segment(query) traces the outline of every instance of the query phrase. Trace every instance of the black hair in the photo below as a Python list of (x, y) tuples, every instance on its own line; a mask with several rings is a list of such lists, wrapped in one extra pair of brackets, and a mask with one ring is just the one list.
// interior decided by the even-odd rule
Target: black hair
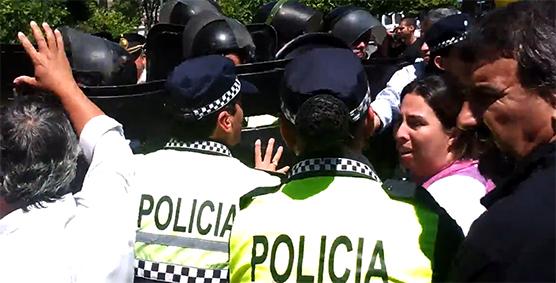
[(50, 202), (54, 201), (70, 191), (69, 186), (76, 173), (77, 159), (80, 152), (76, 136), (69, 121), (58, 100), (52, 96), (34, 94), (32, 95), (16, 96), (14, 100), (1, 108), (0, 113), (1, 134), (0, 139), (2, 178), (0, 185), (0, 195), (9, 203), (21, 202), (25, 208), (31, 205), (41, 206), (40, 202)]
[(485, 15), (471, 30), (460, 57), (467, 63), (475, 64), (485, 61), (491, 61), (501, 58), (508, 58), (515, 59), (518, 63), (517, 76), (520, 82), (525, 88), (537, 90), (540, 96), (551, 104), (556, 106), (556, 99), (553, 94), (556, 90), (556, 49), (556, 29), (555, 24), (556, 4), (552, 1), (523, 1), (510, 4), (504, 8), (494, 10)]
[(403, 22), (406, 22), (407, 25), (412, 26), (416, 29), (417, 29), (417, 20), (413, 17), (405, 17), (401, 19), (400, 24)]
[(339, 151), (347, 145), (351, 138), (350, 129), (350, 122), (349, 111), (346, 105), (340, 100), (329, 94), (320, 94), (307, 99), (299, 108), (295, 121), (297, 138), (304, 149), (304, 153), (331, 152)]
[[(424, 98), (425, 102), (430, 106), (441, 123), (445, 131), (453, 131), (457, 130), (457, 118), (463, 104), (463, 95), (461, 92), (462, 88), (455, 79), (447, 74), (442, 75), (431, 75), (419, 80), (416, 80), (407, 85), (402, 91), (401, 95), (402, 99), (409, 93), (414, 93)], [(471, 133), (460, 132), (456, 139), (453, 149), (459, 158), (471, 158), (473, 159), (477, 157), (477, 143), (475, 140), (475, 136)]]

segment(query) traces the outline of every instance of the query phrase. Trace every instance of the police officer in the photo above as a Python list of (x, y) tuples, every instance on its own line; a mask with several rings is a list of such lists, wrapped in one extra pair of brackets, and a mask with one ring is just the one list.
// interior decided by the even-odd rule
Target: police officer
[(190, 19), (184, 29), (182, 38), (183, 42), (183, 59), (215, 54), (222, 55), (233, 61), (235, 65), (243, 64), (252, 62), (255, 58), (255, 46), (251, 36), (246, 27), (237, 20), (223, 16), (217, 13), (210, 11), (204, 11)]
[(145, 37), (137, 33), (125, 33), (120, 36), (119, 43), (132, 57), (136, 66), (137, 72), (137, 83), (144, 83), (146, 80), (146, 67), (147, 61), (146, 54), (144, 50), (146, 41)]
[(299, 36), (306, 33), (319, 32), (322, 28), (322, 20), (323, 16), (321, 12), (310, 7), (296, 0), (281, 0), (277, 1), (272, 1), (260, 6), (253, 16), (253, 23), (265, 23), (274, 27), (277, 32), (278, 38), (278, 45), (279, 49), (284, 45)]
[(187, 60), (175, 68), (167, 79), (166, 86), (169, 96), (167, 105), (173, 117), (171, 134), (172, 138), (163, 149), (139, 158), (132, 187), (140, 193), (137, 225), (139, 229), (135, 244), (136, 276), (144, 279), (174, 282), (201, 279), (218, 281), (227, 279), (228, 241), (233, 221), (238, 209), (239, 197), (256, 187), (279, 184), (279, 179), (264, 172), (249, 168), (231, 156), (229, 147), (237, 144), (240, 140), (243, 116), (240, 98), (244, 85), (237, 77), (232, 61), (218, 54)]
[[(341, 6), (331, 11), (324, 19), (326, 28), (335, 36), (341, 39), (347, 44), (352, 47), (354, 53), (361, 59), (367, 59), (382, 43), (386, 35), (386, 30), (379, 21), (368, 12), (361, 8), (351, 6)], [(368, 45), (371, 40), (375, 44), (372, 46)]]
[(463, 64), (459, 58), (459, 51), (457, 48), (462, 41), (466, 38), (467, 32), (471, 25), (470, 17), (465, 14), (456, 14), (441, 19), (432, 25), (426, 33), (423, 48), (430, 48), (430, 56), (425, 56), (424, 60), (419, 59), (413, 64), (404, 67), (394, 73), (387, 83), (385, 88), (377, 94), (375, 101), (370, 105), (375, 113), (375, 129), (382, 130), (389, 126), (399, 113), (400, 95), (404, 87), (416, 79), (423, 78), (427, 73), (446, 72), (464, 80), (468, 75)]
[(159, 23), (166, 24), (182, 25), (183, 26), (187, 25), (189, 20), (203, 11), (212, 11), (218, 13), (220, 12), (220, 8), (216, 2), (212, 0), (170, 0), (168, 1), (164, 1), (160, 9), (159, 18)]
[[(307, 52), (293, 59), (286, 67), (281, 95), (282, 103), (281, 132), (287, 144), (298, 156), (298, 161), (291, 169), (287, 180), (279, 187), (258, 188), (243, 197), (241, 203), (242, 208), (233, 227), (230, 242), (230, 269), (232, 282), (302, 282), (368, 282), (373, 279), (385, 282), (428, 282), (445, 278), (450, 260), (462, 238), (461, 231), (452, 226), (447, 230), (443, 223), (454, 222), (426, 206), (424, 202), (414, 205), (392, 200), (385, 192), (369, 161), (360, 152), (371, 132), (372, 113), (368, 107), (370, 100), (366, 75), (359, 59), (349, 49), (319, 48)], [(441, 243), (441, 238), (449, 241)]]

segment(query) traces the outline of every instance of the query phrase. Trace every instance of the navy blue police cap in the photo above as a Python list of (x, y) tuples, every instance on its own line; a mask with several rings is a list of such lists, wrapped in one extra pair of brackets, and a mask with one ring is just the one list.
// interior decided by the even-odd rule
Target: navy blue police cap
[(311, 97), (320, 94), (329, 94), (344, 102), (350, 111), (351, 122), (357, 122), (368, 110), (371, 100), (367, 76), (359, 58), (353, 54), (352, 50), (344, 48), (315, 48), (294, 58), (285, 68), (281, 89), (281, 110), (287, 120), (295, 124), (296, 113), (303, 103)]
[(430, 27), (425, 36), (425, 40), (431, 53), (454, 45), (466, 39), (468, 31), (471, 27), (472, 19), (469, 15), (463, 13), (449, 16), (439, 20)]
[(200, 120), (204, 117), (216, 112), (234, 100), (240, 92), (242, 85), (236, 74), (235, 67), (231, 60), (221, 55), (209, 55), (186, 60), (175, 68), (168, 76), (165, 87), (169, 94), (169, 99), (170, 107), (173, 111), (177, 111), (177, 115), (187, 120), (193, 119)]

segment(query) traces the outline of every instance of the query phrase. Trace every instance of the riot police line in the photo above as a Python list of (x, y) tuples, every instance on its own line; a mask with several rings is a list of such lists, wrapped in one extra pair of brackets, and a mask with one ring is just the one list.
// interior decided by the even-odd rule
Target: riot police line
[[(84, 92), (107, 113), (114, 117), (123, 124), (130, 139), (140, 141), (137, 152), (147, 152), (156, 147), (164, 137), (164, 126), (168, 117), (164, 116), (165, 93), (164, 84), (167, 75), (174, 67), (187, 58), (210, 54), (227, 52), (237, 54), (242, 58), (237, 70), (240, 77), (254, 86), (254, 90), (243, 95), (242, 100), (245, 116), (270, 115), (276, 116), (279, 111), (278, 87), (285, 66), (289, 60), (308, 49), (319, 46), (332, 46), (343, 47), (366, 32), (372, 31), (372, 38), (384, 38), (385, 28), (367, 12), (351, 8), (341, 12), (334, 20), (332, 27), (346, 38), (340, 39), (323, 32), (323, 13), (293, 1), (272, 2), (261, 7), (254, 17), (257, 23), (243, 25), (236, 20), (223, 16), (213, 1), (178, 0), (165, 2), (160, 13), (160, 23), (152, 27), (146, 38), (145, 51), (148, 61), (146, 69), (147, 83), (136, 84), (135, 68), (131, 56), (120, 46), (103, 38), (93, 36), (71, 28), (61, 28), (74, 74)], [(21, 74), (32, 75), (32, 65), (20, 45), (2, 45), (1, 52), (3, 99), (10, 98), (12, 79)], [(389, 77), (398, 69), (410, 63), (399, 59), (380, 58), (363, 61), (370, 81), (371, 94), (376, 95), (384, 86)], [(282, 144), (277, 128), (271, 125), (245, 129), (242, 143), (234, 149), (234, 155), (249, 165), (253, 165), (252, 144), (259, 137), (264, 140), (273, 137)], [(287, 151), (281, 163), (286, 165), (293, 160), (293, 155)], [(390, 159), (379, 152), (373, 154), (385, 159)], [(393, 158), (387, 164), (394, 164)]]

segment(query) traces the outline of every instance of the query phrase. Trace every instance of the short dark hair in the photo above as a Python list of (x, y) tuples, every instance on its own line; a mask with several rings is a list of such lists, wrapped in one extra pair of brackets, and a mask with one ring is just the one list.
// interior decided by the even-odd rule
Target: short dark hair
[(343, 102), (330, 94), (318, 94), (306, 100), (300, 107), (295, 120), (296, 136), (305, 149), (303, 154), (311, 153), (334, 152), (339, 150), (348, 145), (351, 139), (349, 110)]
[(70, 192), (69, 186), (76, 173), (77, 159), (80, 152), (76, 136), (68, 119), (59, 102), (53, 96), (35, 95), (16, 96), (15, 100), (2, 107), (0, 111), (1, 137), (0, 143), (1, 155), (2, 180), (0, 184), (0, 195), (9, 203), (21, 202), (25, 208), (32, 205), (41, 206), (40, 202), (51, 202)]
[(411, 17), (405, 17), (401, 19), (400, 24), (403, 22), (405, 22), (407, 25), (412, 26), (416, 29), (417, 27), (417, 22), (415, 18)]
[[(461, 88), (456, 79), (446, 74), (441, 75), (430, 75), (422, 79), (413, 81), (403, 89), (401, 95), (402, 99), (409, 93), (414, 93), (422, 97), (425, 101), (432, 109), (446, 131), (453, 130), (457, 130), (457, 118), (463, 104), (463, 95), (461, 92)], [(454, 144), (454, 151), (459, 158), (477, 158), (477, 142), (474, 134), (466, 132), (460, 132)]]
[(523, 1), (510, 4), (504, 8), (494, 10), (485, 15), (471, 30), (461, 55), (462, 59), (468, 63), (475, 64), (485, 61), (491, 61), (501, 58), (512, 58), (518, 62), (518, 79), (525, 88), (538, 90), (539, 94), (552, 105), (556, 105), (555, 99), (552, 94), (556, 91), (556, 50), (556, 29), (555, 24), (556, 4), (552, 1)]
[(207, 140), (216, 128), (217, 118), (221, 112), (225, 111), (235, 116), (236, 111), (236, 105), (240, 103), (240, 94), (219, 110), (206, 116), (199, 120), (196, 120), (191, 117), (187, 119), (183, 119), (179, 117), (173, 117), (170, 135), (174, 138), (176, 138), (184, 142), (188, 142), (200, 140)]

